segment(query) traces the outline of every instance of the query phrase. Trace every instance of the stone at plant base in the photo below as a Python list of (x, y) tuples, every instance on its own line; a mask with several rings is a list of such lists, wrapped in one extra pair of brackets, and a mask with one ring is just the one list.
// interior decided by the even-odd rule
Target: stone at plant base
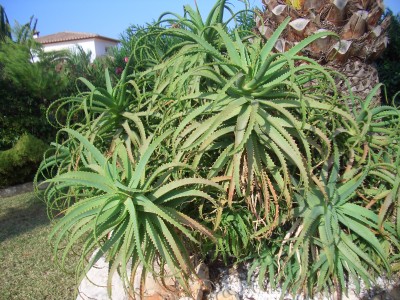
[(145, 296), (144, 296), (143, 300), (173, 300), (178, 299), (173, 296), (168, 296), (157, 294), (159, 295)]
[[(249, 286), (245, 279), (239, 278), (239, 274), (230, 274), (236, 272), (230, 272), (226, 269), (222, 271), (223, 277), (217, 282), (213, 283), (219, 288), (214, 292), (211, 293), (208, 299), (217, 300), (236, 300), (240, 299), (247, 300), (263, 300), (267, 299), (272, 300), (276, 300), (280, 299), (281, 291), (261, 291), (257, 285), (257, 279)], [(83, 279), (79, 287), (79, 294), (76, 300), (109, 300), (107, 293), (107, 287), (108, 265), (103, 257), (89, 271), (86, 278)], [(377, 292), (372, 293), (369, 298), (368, 291), (358, 296), (353, 293), (354, 286), (349, 286), (349, 297), (343, 296), (343, 300), (373, 299), (373, 297), (378, 296), (374, 299), (396, 300), (400, 300), (400, 287), (394, 282), (389, 283), (383, 280), (378, 280)], [(193, 300), (192, 297), (182, 296), (182, 294), (180, 299), (177, 294), (172, 293), (164, 288), (156, 289), (160, 286), (155, 282), (152, 288), (149, 283), (154, 281), (151, 274), (147, 275), (147, 291), (143, 300)], [(120, 277), (115, 273), (112, 279), (112, 300), (127, 300), (129, 299), (124, 290)], [(209, 285), (210, 283), (207, 279), (208, 270), (201, 263), (196, 269), (199, 278), (203, 278), (203, 282)], [(136, 275), (134, 284), (136, 293), (138, 290), (140, 277)], [(173, 285), (175, 281), (167, 277), (166, 284)], [(232, 280), (232, 277), (237, 277), (237, 280)], [(293, 299), (289, 295), (286, 299)], [(240, 282), (241, 287), (237, 288)], [(192, 291), (195, 290), (193, 284)], [(194, 298), (196, 300), (201, 298)]]
[[(145, 285), (144, 290), (144, 300), (175, 300), (179, 299), (178, 295), (178, 291), (175, 280), (171, 278), (164, 278), (164, 285), (158, 280), (154, 278), (152, 274), (148, 273), (146, 277)], [(137, 294), (140, 294), (140, 289), (135, 289)]]
[[(108, 262), (106, 262), (103, 256), (89, 271), (86, 276), (82, 281), (78, 289), (79, 293), (76, 300), (110, 300), (107, 293)], [(174, 289), (177, 290), (175, 280), (171, 279), (171, 277), (167, 277), (164, 279), (165, 287), (153, 278), (152, 274), (148, 273), (146, 277), (144, 295), (143, 300), (177, 300), (178, 296), (173, 293)], [(129, 298), (123, 287), (122, 281), (119, 275), (115, 273), (112, 279), (112, 295), (111, 300), (128, 300)], [(136, 275), (134, 281), (134, 289), (135, 293), (140, 294), (140, 275)]]
[(230, 290), (224, 290), (220, 292), (216, 295), (216, 300), (240, 300), (238, 295), (237, 293)]
[[(109, 300), (107, 292), (108, 265), (103, 256), (89, 271), (86, 276), (82, 281), (78, 289), (78, 295), (77, 300)], [(121, 279), (117, 273), (115, 273), (112, 279), (112, 300), (128, 300), (127, 294), (125, 293)]]
[(197, 276), (193, 276), (189, 282), (192, 298), (189, 299), (200, 300), (202, 300), (204, 291), (210, 291), (211, 289), (211, 284), (209, 278), (209, 271), (208, 267), (204, 263), (200, 263), (195, 269)]
[[(185, 296), (178, 299), (181, 300), (202, 300), (203, 298), (204, 291), (211, 291), (211, 283), (209, 279), (209, 270), (207, 266), (203, 263), (199, 263), (195, 269), (196, 275), (194, 275), (189, 279), (190, 297)], [(163, 296), (162, 300), (177, 299), (177, 294), (185, 294), (182, 288), (177, 289), (178, 285), (177, 283), (172, 277), (165, 277), (165, 283), (166, 287), (163, 286), (158, 282), (151, 278), (146, 278), (145, 291), (145, 295), (158, 294)], [(165, 273), (168, 274), (170, 273), (168, 267), (165, 267)], [(145, 298), (147, 300), (151, 299)], [(154, 298), (155, 300), (159, 298)]]
[[(144, 296), (143, 300), (175, 300), (179, 299), (179, 291), (178, 286), (176, 280), (172, 277), (168, 267), (164, 265), (164, 272), (165, 276), (162, 283), (160, 278), (155, 278), (152, 273), (147, 273), (144, 286)], [(140, 269), (136, 275), (134, 281), (134, 289), (136, 294), (139, 295), (140, 293)], [(154, 263), (154, 271), (158, 274), (160, 270), (160, 266), (156, 263)]]
[[(178, 295), (184, 293), (180, 288), (179, 290), (178, 284), (174, 278), (169, 276), (171, 273), (166, 265), (164, 271), (165, 272), (164, 285), (160, 282), (159, 278), (154, 278), (152, 274), (148, 273), (145, 281), (144, 292), (144, 300), (174, 300), (179, 298)], [(193, 275), (189, 282), (191, 297), (186, 297), (180, 298), (180, 300), (187, 298), (191, 300), (202, 300), (204, 291), (211, 291), (211, 284), (209, 280), (209, 268), (203, 263), (199, 263), (195, 269), (196, 275)], [(135, 281), (135, 292), (140, 293), (139, 285), (140, 281), (140, 277), (136, 276)], [(154, 269), (159, 273), (159, 266), (156, 265)]]
[[(182, 295), (183, 291), (178, 288), (178, 284), (174, 278), (169, 276), (170, 272), (168, 266), (164, 267), (165, 276), (164, 280), (164, 284), (161, 283), (159, 278), (154, 278), (151, 272), (147, 274), (144, 287), (144, 300), (174, 300), (179, 299), (202, 300), (204, 291), (211, 291), (211, 284), (209, 280), (209, 272), (208, 268), (204, 263), (200, 263), (195, 269), (197, 277), (193, 275), (189, 282), (191, 297), (185, 297), (179, 298), (179, 295)], [(140, 276), (135, 276), (135, 291), (138, 295), (140, 292)], [(160, 267), (155, 264), (154, 270), (159, 273)]]
[[(78, 288), (79, 292), (78, 296), (76, 300), (109, 300), (107, 292), (108, 264), (103, 256), (88, 272)], [(165, 276), (162, 283), (160, 278), (154, 278), (152, 273), (147, 273), (144, 288), (144, 296), (142, 300), (176, 300), (183, 296), (178, 284), (174, 277), (172, 277), (168, 267), (164, 266), (164, 272)], [(208, 267), (203, 263), (199, 263), (195, 269), (197, 276), (193, 276), (190, 280), (189, 284), (192, 297), (187, 297), (191, 300), (202, 300), (204, 291), (211, 291), (211, 284), (209, 280), (209, 272)], [(123, 287), (122, 281), (119, 275), (115, 273), (112, 279), (112, 296), (111, 300), (128, 300), (129, 298)], [(139, 266), (138, 271), (134, 279), (134, 293), (140, 295), (141, 266)], [(154, 265), (154, 272), (159, 273), (160, 267), (156, 262)], [(131, 268), (128, 265), (128, 270)]]

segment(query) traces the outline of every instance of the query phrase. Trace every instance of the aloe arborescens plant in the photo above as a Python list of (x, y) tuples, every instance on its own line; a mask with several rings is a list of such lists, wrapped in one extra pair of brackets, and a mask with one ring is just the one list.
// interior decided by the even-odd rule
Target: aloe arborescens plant
[[(118, 269), (129, 289), (127, 262), (132, 259), (132, 275), (143, 265), (144, 273), (153, 271), (153, 262), (157, 259), (168, 266), (184, 287), (191, 270), (189, 256), (196, 249), (206, 251), (202, 256), (253, 261), (250, 276), (258, 266), (261, 286), (267, 276), (272, 286), (282, 285), (294, 293), (304, 293), (309, 295), (335, 287), (346, 292), (346, 281), (362, 279), (368, 284), (380, 272), (390, 273), (398, 264), (398, 256), (389, 259), (391, 253), (398, 251), (399, 223), (399, 110), (387, 107), (369, 108), (373, 93), (364, 103), (359, 112), (352, 112), (346, 102), (354, 99), (351, 90), (344, 100), (335, 85), (335, 75), (312, 60), (299, 54), (303, 48), (323, 37), (336, 37), (333, 33), (322, 32), (307, 38), (286, 52), (274, 53), (274, 46), (289, 22), (288, 18), (265, 43), (261, 38), (242, 39), (238, 32), (231, 32), (213, 16), (203, 24), (195, 12), (186, 8), (191, 18), (177, 17), (181, 28), (160, 29), (156, 34), (179, 37), (181, 42), (160, 61), (143, 72), (128, 73), (130, 61), (115, 88), (107, 78), (107, 89), (96, 88), (87, 83), (92, 91), (59, 101), (59, 105), (70, 105), (71, 111), (59, 137), (64, 139), (43, 162), (39, 174), (48, 174), (46, 196), (49, 207), (66, 208), (65, 214), (53, 231), (56, 253), (62, 240), (67, 239), (64, 258), (74, 244), (83, 241), (83, 251), (77, 269), (86, 271), (104, 254), (110, 263), (110, 276)], [(85, 267), (85, 258), (97, 248), (101, 249)], [(224, 10), (225, 1), (217, 1), (215, 13)], [(196, 26), (207, 24), (200, 32), (192, 32)], [(246, 247), (242, 255), (237, 255), (240, 246)]]

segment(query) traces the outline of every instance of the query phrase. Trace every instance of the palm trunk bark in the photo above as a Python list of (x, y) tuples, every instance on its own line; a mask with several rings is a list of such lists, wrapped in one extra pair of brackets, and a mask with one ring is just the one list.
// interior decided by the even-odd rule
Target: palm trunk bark
[[(351, 84), (352, 94), (361, 99), (365, 99), (372, 89), (379, 81), (378, 73), (374, 62), (383, 52), (387, 46), (388, 40), (386, 32), (390, 23), (389, 17), (381, 21), (384, 10), (383, 0), (263, 0), (265, 9), (261, 17), (256, 18), (257, 31), (268, 39), (283, 20), (289, 16), (292, 20), (275, 47), (275, 51), (286, 51), (298, 42), (316, 32), (327, 30), (336, 32), (341, 39), (327, 38), (320, 39), (308, 46), (302, 54), (315, 59), (322, 65), (326, 66), (345, 75)], [(342, 93), (349, 94), (348, 88), (343, 80), (338, 79), (337, 83)], [(374, 98), (374, 105), (379, 105), (380, 99), (379, 95)]]

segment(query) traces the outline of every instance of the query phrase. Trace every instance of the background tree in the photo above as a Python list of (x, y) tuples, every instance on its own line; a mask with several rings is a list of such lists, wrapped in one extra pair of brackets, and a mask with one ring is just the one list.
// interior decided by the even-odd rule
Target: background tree
[[(399, 33), (400, 31), (400, 14), (393, 16), (392, 12), (388, 11), (385, 15), (392, 15), (391, 23), (390, 27), (388, 31), (389, 39), (389, 43), (387, 48), (380, 59), (377, 60), (378, 71), (381, 82), (385, 84), (387, 93), (387, 100), (390, 104), (392, 100), (396, 93), (400, 91), (400, 37)], [(400, 101), (399, 97), (394, 98), (395, 104), (399, 105)]]
[[(46, 116), (46, 109), (57, 99), (71, 95), (88, 88), (77, 79), (83, 76), (98, 86), (104, 86), (104, 72), (107, 67), (113, 67), (112, 61), (109, 57), (95, 59), (94, 63), (90, 61), (90, 55), (78, 48), (77, 51), (71, 51), (45, 52), (42, 47), (33, 37), (36, 32), (37, 19), (32, 16), (27, 23), (23, 24), (16, 23), (14, 27), (10, 28), (4, 8), (1, 6), (1, 27), (2, 37), (0, 41), (0, 92), (2, 96), (0, 100), (1, 107), (0, 114), (0, 150), (5, 150), (11, 148), (23, 133), (29, 133), (43, 140), (50, 142), (54, 139), (55, 129), (50, 125)], [(51, 112), (48, 117), (52, 119)]]
[(16, 43), (23, 44), (31, 44), (34, 42), (33, 35), (38, 31), (36, 30), (38, 19), (33, 16), (31, 16), (28, 22), (24, 24), (20, 24), (17, 22), (12, 30), (13, 32), (14, 40)]
[[(31, 96), (44, 99), (52, 99), (56, 98), (60, 91), (64, 89), (67, 83), (67, 79), (57, 66), (65, 56), (65, 52), (55, 52), (45, 53), (39, 46), (32, 48), (27, 44), (21, 44), (10, 41), (2, 44), (0, 50), (0, 59), (2, 66), (2, 70), (4, 77), (11, 81), (16, 89), (28, 91)], [(33, 41), (28, 44), (33, 44)]]
[(4, 7), (0, 5), (0, 42), (5, 42), (3, 41), (7, 38), (11, 38), (11, 33), (9, 21), (5, 12)]
[(0, 44), (0, 92), (2, 96), (0, 100), (0, 150), (10, 149), (24, 133), (29, 133), (49, 143), (54, 137), (54, 130), (48, 123), (46, 117), (46, 109), (53, 100), (57, 99), (67, 83), (67, 79), (57, 67), (66, 53), (45, 53), (40, 46), (33, 38), (37, 22), (33, 17), (24, 25), (17, 24), (13, 29), (9, 28), (8, 21), (3, 7), (1, 7), (1, 22), (8, 25), (1, 27), (7, 29)]

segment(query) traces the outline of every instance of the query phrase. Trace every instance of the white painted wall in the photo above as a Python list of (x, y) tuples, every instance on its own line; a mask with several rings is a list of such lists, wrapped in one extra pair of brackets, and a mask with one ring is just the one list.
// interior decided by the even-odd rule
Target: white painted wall
[(77, 47), (77, 45), (81, 46), (85, 52), (91, 51), (91, 61), (98, 57), (102, 56), (106, 54), (106, 48), (111, 47), (118, 45), (114, 42), (95, 38), (91, 38), (93, 39), (88, 39), (73, 41), (60, 42), (48, 44), (43, 45), (44, 51), (46, 52), (64, 50), (68, 49), (74, 51)]
[(107, 54), (107, 49), (112, 47), (117, 46), (117, 43), (110, 41), (95, 38), (94, 40), (95, 40), (96, 57), (102, 56)]

